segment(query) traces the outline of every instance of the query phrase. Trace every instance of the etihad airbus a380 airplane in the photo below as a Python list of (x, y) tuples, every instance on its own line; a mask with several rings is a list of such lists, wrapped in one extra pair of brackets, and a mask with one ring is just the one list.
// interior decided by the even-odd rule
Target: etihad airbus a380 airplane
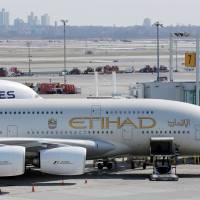
[(150, 143), (150, 138), (174, 138), (176, 149), (180, 155), (187, 155), (200, 154), (200, 107), (186, 103), (164, 100), (140, 99), (66, 99), (62, 100), (32, 99), (16, 99), (12, 100), (6, 99), (1, 99), (0, 104), (0, 176), (16, 176), (24, 173), (26, 165), (31, 164), (40, 168), (42, 172), (60, 175), (74, 175), (84, 173), (85, 163), (85, 159), (90, 159), (107, 158), (115, 156), (128, 154), (139, 155), (149, 155)]

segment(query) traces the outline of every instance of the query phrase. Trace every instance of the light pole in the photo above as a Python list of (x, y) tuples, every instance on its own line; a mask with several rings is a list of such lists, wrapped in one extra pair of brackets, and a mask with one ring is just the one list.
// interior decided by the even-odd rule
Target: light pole
[(199, 47), (200, 49), (199, 44), (200, 46), (199, 39), (199, 35), (197, 35), (196, 40), (196, 105), (200, 106), (199, 105), (199, 87), (200, 89), (199, 84), (199, 70), (200, 72), (199, 67), (200, 69), (199, 62), (200, 62), (199, 59), (200, 59), (199, 56), (199, 51), (200, 53)]
[(158, 20), (155, 24), (154, 22), (154, 26), (156, 26), (157, 30), (157, 81), (159, 81), (159, 77), (160, 67), (160, 62), (159, 58), (160, 54), (159, 49), (159, 28), (164, 26), (162, 25), (164, 24), (160, 24)]
[(178, 41), (177, 40), (175, 41), (176, 47), (176, 67), (175, 72), (178, 72)]
[(61, 22), (63, 23), (64, 29), (64, 84), (66, 84), (66, 25), (68, 22), (68, 20), (66, 20), (62, 19)]
[(31, 42), (27, 42), (26, 45), (28, 49), (28, 73), (30, 77), (31, 75), (31, 60), (32, 62), (31, 57), (32, 57), (30, 53)]

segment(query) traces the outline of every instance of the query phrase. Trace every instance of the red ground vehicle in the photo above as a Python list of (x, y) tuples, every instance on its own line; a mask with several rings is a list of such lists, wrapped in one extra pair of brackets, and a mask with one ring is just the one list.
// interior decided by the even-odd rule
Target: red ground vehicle
[(16, 67), (11, 67), (9, 70), (9, 76), (20, 76), (24, 74), (24, 73), (17, 69), (19, 68)]
[(39, 84), (38, 88), (38, 92), (41, 94), (75, 94), (76, 90), (75, 86), (72, 84), (68, 84), (52, 83), (42, 83), (40, 84)]
[(114, 66), (106, 65), (106, 67), (105, 65), (103, 69), (104, 73), (109, 74), (111, 74), (114, 70), (117, 74), (119, 71), (119, 70), (118, 66)]

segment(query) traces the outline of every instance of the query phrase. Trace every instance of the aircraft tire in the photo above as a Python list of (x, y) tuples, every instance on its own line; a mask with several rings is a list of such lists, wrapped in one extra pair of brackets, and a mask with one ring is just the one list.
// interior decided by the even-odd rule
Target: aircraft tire
[(113, 164), (110, 162), (108, 162), (106, 167), (107, 167), (108, 170), (111, 170), (113, 168)]
[(101, 170), (103, 169), (103, 164), (102, 163), (98, 163), (97, 166), (98, 169)]
[(133, 161), (131, 161), (131, 169), (135, 169), (135, 162)]
[(146, 162), (144, 162), (143, 165), (143, 170), (145, 170), (147, 166)]

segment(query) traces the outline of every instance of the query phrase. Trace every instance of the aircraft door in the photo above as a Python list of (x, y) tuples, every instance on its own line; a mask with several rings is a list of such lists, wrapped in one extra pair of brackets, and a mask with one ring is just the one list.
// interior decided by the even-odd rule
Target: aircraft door
[(99, 105), (94, 105), (92, 106), (91, 107), (91, 116), (94, 117), (101, 117), (101, 106)]
[(122, 130), (122, 137), (123, 139), (128, 141), (132, 141), (133, 137), (133, 128), (131, 127), (126, 126), (128, 127), (123, 127)]
[(18, 135), (18, 131), (17, 126), (13, 125), (9, 125), (8, 127), (7, 125), (7, 136), (10, 137), (17, 137)]
[(195, 138), (196, 140), (200, 140), (200, 125), (196, 125), (194, 126), (195, 134)]

